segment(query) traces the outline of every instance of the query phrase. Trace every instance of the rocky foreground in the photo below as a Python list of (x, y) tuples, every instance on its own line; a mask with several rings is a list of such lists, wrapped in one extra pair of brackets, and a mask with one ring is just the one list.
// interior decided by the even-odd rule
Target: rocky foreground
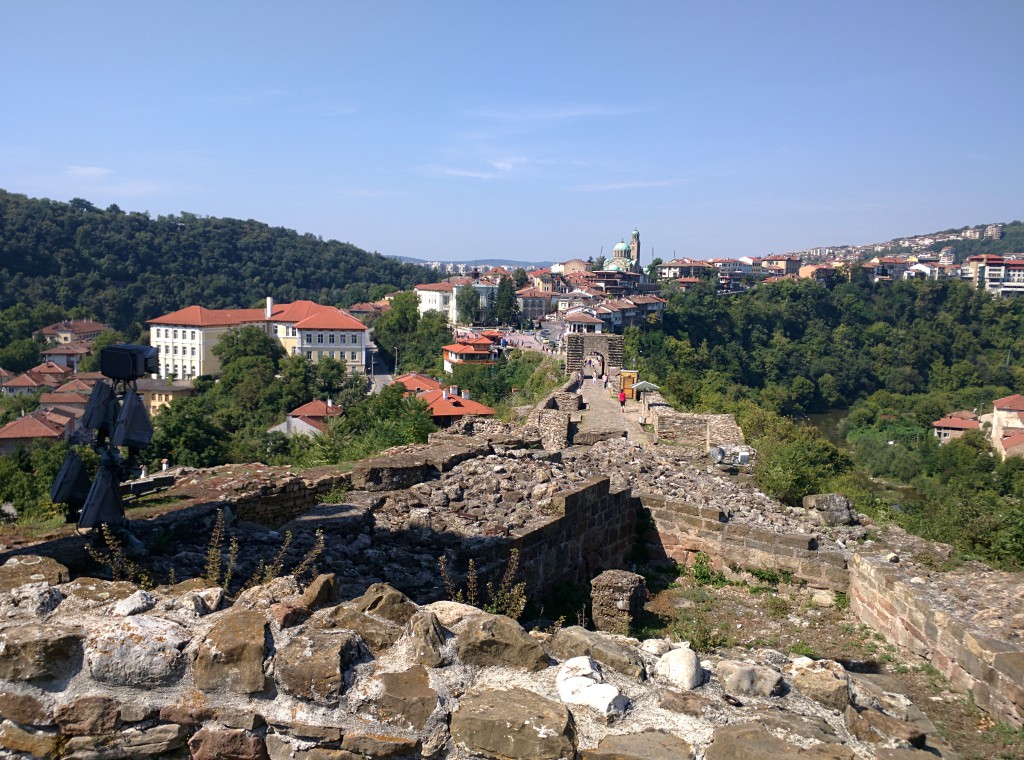
[(712, 760), (767, 758), (931, 758), (920, 712), (904, 698), (887, 693), (831, 661), (812, 661), (769, 650), (754, 651), (740, 661), (692, 651), (686, 643), (655, 639), (644, 641), (571, 627), (529, 634), (512, 619), (449, 601), (419, 606), (388, 585), (374, 584), (360, 596), (340, 603), (334, 576), (323, 574), (304, 589), (291, 577), (281, 577), (227, 600), (224, 590), (194, 580), (145, 592), (129, 583), (82, 578), (69, 582), (66, 569), (51, 559), (21, 555), (0, 568), (0, 757), (72, 757), (81, 760), (160, 757), (331, 760), (362, 758), (584, 758), (588, 760), (694, 758)]

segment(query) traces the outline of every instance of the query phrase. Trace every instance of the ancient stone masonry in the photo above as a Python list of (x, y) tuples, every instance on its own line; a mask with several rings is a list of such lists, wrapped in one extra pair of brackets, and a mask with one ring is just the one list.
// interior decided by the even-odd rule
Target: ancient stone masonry
[(660, 759), (790, 757), (848, 760), (875, 757), (874, 746), (927, 748), (931, 730), (886, 712), (884, 700), (834, 662), (811, 663), (776, 653), (750, 653), (739, 661), (657, 638), (644, 641), (572, 627), (552, 633), (527, 632), (514, 620), (451, 601), (419, 606), (387, 584), (374, 584), (359, 596), (339, 602), (334, 575), (321, 575), (304, 589), (287, 575), (249, 589), (229, 603), (223, 589), (190, 582), (143, 591), (130, 584), (91, 579), (63, 582), (68, 572), (52, 563), (26, 556), (23, 562), (45, 578), (0, 592), (0, 757), (99, 760), (190, 757), (199, 760), (382, 760), (389, 758), (552, 760)]
[[(913, 541), (892, 527), (870, 536), (866, 525), (848, 524), (852, 513), (833, 496), (808, 501), (805, 508), (786, 507), (758, 491), (746, 477), (726, 477), (705, 459), (675, 445), (647, 446), (622, 438), (546, 451), (540, 431), (491, 420), (468, 420), (432, 437), (430, 445), (399, 448), (356, 466), (349, 475), (323, 471), (301, 474), (254, 464), (186, 473), (170, 495), (189, 500), (187, 508), (152, 519), (133, 520), (133, 531), (146, 547), (161, 547), (132, 556), (154, 579), (192, 578), (190, 587), (134, 598), (134, 587), (80, 577), (102, 572), (71, 539), (19, 549), (0, 558), (0, 675), (15, 684), (0, 701), (4, 746), (38, 746), (54, 740), (59, 709), (82, 697), (117, 698), (120, 726), (138, 730), (121, 756), (145, 756), (134, 746), (179, 746), (185, 735), (175, 725), (206, 726), (205, 756), (216, 756), (215, 741), (245, 741), (255, 727), (212, 725), (209, 710), (240, 709), (243, 714), (260, 713), (249, 704), (181, 697), (172, 721), (134, 710), (135, 695), (121, 697), (93, 684), (127, 678), (152, 684), (183, 683), (186, 663), (200, 662), (208, 684), (231, 681), (214, 674), (219, 660), (204, 655), (200, 641), (217, 640), (218, 632), (168, 613), (186, 606), (205, 621), (205, 610), (219, 608), (224, 592), (204, 589), (210, 531), (221, 510), (227, 538), (242, 545), (231, 593), (280, 550), (285, 532), (293, 536), (282, 566), (296, 567), (321, 530), (326, 540), (317, 568), (334, 574), (333, 587), (343, 599), (357, 596), (384, 579), (422, 604), (444, 596), (437, 560), (443, 553), (458, 574), (472, 557), (487, 577), (500, 572), (512, 548), (519, 548), (521, 573), (535, 599), (559, 583), (585, 584), (601, 571), (628, 569), (638, 523), (650, 554), (692, 564), (701, 552), (726, 575), (752, 569), (774, 571), (815, 588), (848, 593), (853, 611), (891, 640), (925, 657), (999, 719), (1024, 726), (1024, 594), (1019, 577), (969, 565), (955, 571), (939, 571), (936, 545)], [(125, 602), (115, 626), (96, 636), (95, 652), (119, 652), (120, 642), (146, 641), (145, 664), (128, 656), (90, 661), (77, 612), (101, 608), (106, 621), (115, 612), (104, 604)], [(350, 687), (334, 675), (285, 676), (265, 667), (265, 679), (287, 678), (277, 686), (286, 694), (336, 694)], [(303, 620), (302, 604), (274, 608), (273, 647), (236, 653), (246, 661), (295, 663), (270, 657), (294, 639), (274, 632), (274, 624), (289, 630)], [(309, 630), (294, 642), (295, 651), (329, 651), (331, 661), (361, 663), (366, 655), (352, 639), (317, 640)], [(398, 639), (395, 629), (375, 619), (359, 628), (363, 643), (375, 657)], [(42, 695), (34, 685), (67, 678), (88, 671), (84, 690), (66, 698), (48, 684)], [(89, 735), (101, 735), (113, 719), (109, 702), (80, 704), (94, 716)], [(288, 736), (337, 748), (322, 725), (310, 737), (293, 727)], [(362, 618), (345, 606), (332, 613), (345, 631)], [(248, 672), (237, 688), (262, 688), (254, 670)], [(419, 620), (417, 631), (444, 639), (429, 620)], [(146, 628), (169, 625), (149, 618), (156, 613), (187, 630)], [(255, 632), (259, 621), (237, 618), (233, 624)], [(49, 555), (48, 562), (11, 555)], [(423, 652), (424, 664), (445, 654)], [(277, 730), (263, 729), (269, 747)], [(250, 608), (243, 593), (234, 607)], [(229, 728), (242, 734), (209, 735)], [(333, 503), (317, 503), (333, 490)]]
[(566, 371), (570, 373), (582, 371), (584, 356), (594, 353), (598, 353), (605, 357), (608, 373), (613, 374), (622, 367), (623, 357), (623, 336), (612, 334), (570, 334), (566, 336)]
[(718, 414), (699, 414), (680, 412), (671, 407), (661, 394), (656, 392), (643, 393), (643, 414), (653, 424), (656, 436), (660, 439), (673, 441), (692, 452), (706, 453), (712, 446), (721, 445), (728, 446), (742, 444), (744, 440), (743, 434), (732, 415)]
[(976, 703), (999, 720), (1020, 726), (1024, 722), (1024, 595), (1018, 575), (995, 572), (979, 566), (968, 570), (933, 575), (924, 567), (900, 561), (891, 553), (857, 552), (851, 559), (850, 603), (857, 615), (892, 642), (909, 649), (929, 661), (960, 690), (971, 693)]

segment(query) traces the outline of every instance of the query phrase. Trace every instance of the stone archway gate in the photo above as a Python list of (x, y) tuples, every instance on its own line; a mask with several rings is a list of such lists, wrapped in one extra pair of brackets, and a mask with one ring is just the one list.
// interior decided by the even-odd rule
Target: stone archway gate
[(566, 372), (570, 374), (582, 370), (584, 357), (592, 353), (599, 353), (606, 359), (606, 372), (611, 375), (613, 370), (621, 369), (623, 360), (623, 335), (586, 333), (584, 334), (571, 334), (566, 337)]

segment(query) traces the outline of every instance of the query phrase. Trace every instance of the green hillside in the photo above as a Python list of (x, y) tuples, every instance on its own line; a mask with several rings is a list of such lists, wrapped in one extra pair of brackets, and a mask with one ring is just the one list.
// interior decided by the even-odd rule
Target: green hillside
[(147, 319), (196, 303), (210, 308), (251, 307), (270, 295), (280, 302), (306, 298), (342, 307), (437, 278), (431, 270), (364, 251), (355, 246), (249, 220), (205, 217), (187, 213), (153, 218), (144, 213), (126, 212), (113, 205), (102, 211), (81, 198), (64, 203), (0, 191), (0, 312), (16, 304), (32, 309), (52, 303), (69, 315), (96, 318), (134, 337)]

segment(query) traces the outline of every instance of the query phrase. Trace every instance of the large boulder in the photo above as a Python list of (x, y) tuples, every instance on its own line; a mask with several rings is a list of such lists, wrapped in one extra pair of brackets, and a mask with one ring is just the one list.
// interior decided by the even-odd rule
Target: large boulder
[(538, 671), (548, 667), (548, 658), (540, 644), (528, 634), (516, 621), (504, 616), (482, 613), (468, 621), (463, 630), (457, 635), (456, 646), (458, 656), (464, 664), (480, 666), (501, 666), (533, 671)]
[(675, 687), (686, 690), (691, 690), (701, 685), (704, 679), (704, 672), (696, 653), (687, 647), (681, 647), (672, 650), (663, 655), (658, 661), (656, 667), (656, 672), (658, 676), (666, 680)]
[(346, 603), (316, 614), (310, 624), (327, 629), (340, 629), (353, 631), (359, 634), (370, 651), (375, 655), (379, 655), (394, 644), (401, 636), (402, 630), (398, 625), (388, 620), (382, 620), (363, 613)]
[(803, 508), (808, 510), (808, 514), (817, 520), (820, 525), (828, 527), (846, 525), (855, 525), (859, 518), (851, 500), (845, 495), (837, 493), (807, 495), (803, 498)]
[(192, 760), (270, 760), (264, 740), (259, 736), (245, 730), (224, 728), (202, 728), (188, 742)]
[(38, 731), (24, 728), (9, 720), (3, 720), (0, 724), (0, 748), (30, 755), (39, 758), (48, 758), (53, 756), (58, 743), (59, 735), (49, 731)]
[(792, 666), (792, 685), (804, 695), (834, 710), (844, 711), (850, 701), (849, 678), (841, 663), (830, 660), (814, 660), (804, 657), (795, 659)]
[(370, 586), (362, 596), (351, 601), (351, 605), (358, 611), (384, 618), (399, 625), (404, 625), (417, 610), (416, 605), (404, 594), (385, 583), (377, 583)]
[(560, 699), (565, 704), (588, 707), (606, 720), (623, 717), (629, 705), (629, 701), (614, 685), (606, 683), (597, 662), (590, 658), (584, 656), (568, 659), (561, 667), (556, 677), (556, 685)]
[(323, 631), (313, 629), (296, 635), (278, 649), (274, 661), (275, 679), (283, 691), (296, 697), (320, 704), (336, 704), (345, 687), (345, 672), (355, 664), (368, 658), (368, 654), (359, 636), (349, 631)]
[(4, 593), (23, 585), (33, 583), (45, 582), (51, 585), (66, 583), (69, 579), (69, 572), (67, 567), (51, 558), (35, 555), (22, 555), (9, 558), (0, 568), (0, 593)]
[(639, 733), (607, 736), (601, 740), (597, 748), (584, 750), (581, 756), (583, 760), (689, 760), (692, 756), (692, 749), (689, 743), (672, 734), (657, 730), (648, 730)]
[(757, 723), (743, 723), (720, 726), (715, 729), (713, 740), (705, 752), (704, 760), (750, 760), (754, 758), (771, 758), (771, 760), (854, 760), (855, 756), (853, 750), (846, 746), (834, 744), (818, 745), (808, 749), (778, 739)]
[(783, 680), (781, 674), (770, 668), (751, 663), (728, 660), (721, 660), (716, 667), (716, 674), (724, 690), (730, 694), (743, 694), (766, 697), (779, 694), (783, 686)]
[(183, 746), (188, 738), (188, 730), (182, 725), (166, 724), (147, 728), (132, 728), (121, 730), (113, 737), (76, 736), (68, 739), (63, 751), (62, 757), (72, 760), (113, 760), (121, 758), (138, 758), (159, 756)]
[(412, 659), (419, 664), (428, 667), (437, 667), (443, 663), (442, 649), (446, 641), (445, 631), (435, 614), (428, 610), (419, 610), (410, 619), (406, 625), (404, 633), (404, 637), (410, 646)]
[(422, 666), (416, 665), (403, 672), (395, 673), (383, 673), (378, 676), (382, 686), (381, 692), (370, 701), (371, 710), (378, 720), (402, 728), (418, 731), (423, 729), (438, 703), (438, 694), (430, 686), (429, 675)]
[(223, 614), (199, 646), (193, 668), (193, 674), (197, 688), (204, 691), (223, 690), (244, 694), (260, 692), (265, 688), (264, 661), (266, 653), (266, 631), (267, 621), (263, 613), (252, 610), (233, 608)]
[(179, 676), (183, 662), (182, 651), (190, 639), (188, 632), (176, 623), (165, 619), (149, 616), (138, 616), (119, 621), (112, 626), (93, 631), (85, 642), (85, 656), (90, 675), (97, 681), (119, 686), (157, 686), (169, 683)]
[(56, 625), (29, 624), (12, 626), (0, 631), (0, 678), (8, 680), (45, 680), (55, 678), (73, 670), (77, 671), (81, 664), (81, 646), (82, 632), (73, 628)]
[(454, 742), (470, 753), (497, 760), (507, 760), (511, 758), (528, 758), (532, 760), (570, 760), (576, 756), (576, 732), (572, 716), (564, 705), (523, 689), (511, 689), (485, 692), (464, 697), (451, 718), (451, 734)]
[(52, 723), (52, 717), (50, 712), (40, 700), (28, 695), (5, 693), (0, 693), (0, 718), (12, 720), (25, 725), (44, 726)]
[(69, 735), (78, 734), (87, 734), (92, 735), (113, 733), (118, 725), (119, 711), (117, 702), (107, 696), (83, 696), (56, 709), (55, 720), (62, 733)]
[(636, 650), (624, 644), (614, 636), (606, 633), (589, 631), (579, 626), (570, 626), (556, 631), (544, 644), (548, 653), (559, 660), (567, 660), (574, 657), (585, 656), (591, 657), (606, 667), (641, 681), (645, 676), (644, 665)]

